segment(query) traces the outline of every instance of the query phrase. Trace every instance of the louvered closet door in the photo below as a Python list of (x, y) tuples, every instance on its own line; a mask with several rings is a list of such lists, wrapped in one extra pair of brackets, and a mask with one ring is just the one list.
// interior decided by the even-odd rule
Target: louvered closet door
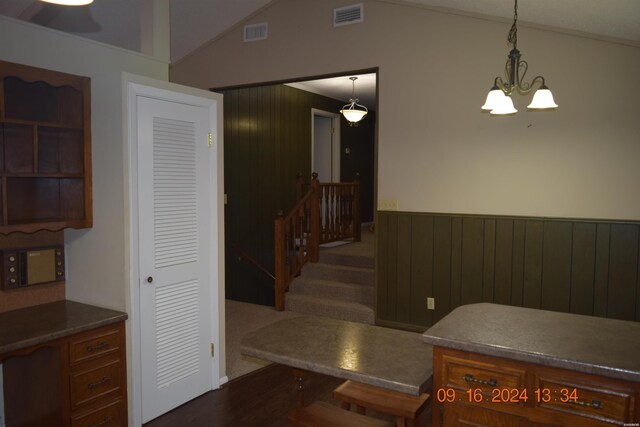
[(211, 174), (209, 164), (211, 150), (207, 145), (209, 127), (209, 110), (205, 108), (138, 96), (138, 186), (141, 320), (142, 414), (144, 423), (212, 389), (212, 364), (210, 356), (211, 320), (209, 259), (213, 242), (209, 239), (211, 227)]

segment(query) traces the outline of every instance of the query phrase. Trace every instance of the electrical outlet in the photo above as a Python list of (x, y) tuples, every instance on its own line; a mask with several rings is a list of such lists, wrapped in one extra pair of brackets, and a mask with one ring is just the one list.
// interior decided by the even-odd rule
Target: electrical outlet
[(379, 199), (379, 210), (388, 211), (397, 211), (398, 209), (398, 203), (397, 199)]
[(431, 310), (435, 310), (435, 299), (430, 297), (431, 298), (427, 298), (427, 309)]

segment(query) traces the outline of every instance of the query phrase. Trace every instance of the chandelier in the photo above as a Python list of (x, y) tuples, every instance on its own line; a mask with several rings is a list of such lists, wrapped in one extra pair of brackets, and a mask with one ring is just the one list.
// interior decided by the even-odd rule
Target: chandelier
[(531, 103), (528, 105), (528, 109), (538, 110), (551, 109), (559, 107), (554, 101), (552, 93), (546, 85), (544, 77), (538, 75), (529, 84), (523, 81), (528, 68), (527, 62), (521, 59), (521, 54), (517, 47), (517, 35), (518, 1), (515, 0), (513, 24), (509, 32), (507, 40), (513, 47), (509, 54), (505, 66), (505, 72), (506, 82), (500, 77), (496, 77), (493, 86), (487, 96), (485, 104), (480, 109), (487, 111), (494, 115), (504, 115), (517, 113), (510, 96), (515, 90), (522, 95), (526, 95), (530, 93), (536, 83), (540, 83), (540, 87), (535, 93)]
[(343, 106), (340, 112), (345, 118), (351, 126), (357, 125), (367, 114), (368, 110), (365, 106), (358, 104), (359, 100), (355, 96), (355, 81), (359, 77), (350, 77), (350, 80), (352, 80), (352, 96), (349, 101), (349, 103)]

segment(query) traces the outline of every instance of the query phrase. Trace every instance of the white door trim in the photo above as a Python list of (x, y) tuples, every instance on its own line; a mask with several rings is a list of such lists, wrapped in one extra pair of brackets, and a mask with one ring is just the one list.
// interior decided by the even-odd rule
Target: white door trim
[(217, 227), (217, 244), (212, 244), (210, 272), (212, 280), (211, 297), (210, 301), (213, 324), (211, 340), (217, 352), (212, 360), (212, 384), (218, 386), (228, 381), (225, 375), (224, 320), (225, 313), (224, 278), (224, 205), (223, 200), (224, 186), (222, 122), (223, 112), (222, 95), (210, 92), (129, 74), (122, 73), (122, 97), (124, 105), (124, 136), (127, 148), (123, 154), (126, 177), (125, 200), (128, 204), (124, 210), (128, 217), (125, 221), (125, 240), (128, 244), (123, 255), (129, 278), (129, 292), (127, 304), (127, 310), (129, 317), (127, 332), (127, 356), (129, 424), (133, 427), (142, 426), (142, 412), (140, 342), (140, 289), (138, 257), (139, 253), (138, 238), (138, 215), (137, 136), (136, 97), (142, 96), (206, 107), (216, 103), (217, 117), (209, 117), (213, 128), (212, 149), (216, 150), (210, 165), (216, 172), (217, 186), (213, 187), (214, 195), (211, 208), (214, 216), (213, 220)]
[(316, 172), (313, 170), (314, 164), (314, 148), (315, 144), (314, 137), (314, 117), (317, 116), (332, 118), (332, 126), (334, 130), (332, 141), (332, 172), (331, 182), (340, 182), (340, 159), (341, 155), (340, 126), (340, 114), (335, 113), (313, 108), (311, 110), (311, 171)]

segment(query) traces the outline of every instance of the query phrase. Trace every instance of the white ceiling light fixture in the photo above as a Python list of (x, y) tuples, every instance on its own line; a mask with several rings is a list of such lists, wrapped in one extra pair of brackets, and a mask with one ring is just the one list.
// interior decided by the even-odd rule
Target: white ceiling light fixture
[(350, 77), (350, 80), (352, 80), (352, 96), (349, 101), (349, 103), (343, 106), (340, 112), (345, 118), (351, 126), (355, 125), (363, 119), (367, 114), (368, 110), (365, 106), (358, 104), (359, 100), (355, 96), (355, 81), (359, 77)]
[(505, 74), (507, 81), (503, 81), (501, 77), (496, 77), (492, 88), (487, 96), (485, 103), (480, 109), (490, 111), (492, 115), (505, 115), (518, 113), (510, 96), (515, 91), (523, 95), (527, 95), (532, 91), (534, 84), (540, 82), (540, 87), (535, 93), (532, 102), (528, 105), (528, 109), (539, 110), (543, 110), (554, 109), (558, 107), (554, 100), (551, 92), (545, 84), (545, 79), (541, 75), (537, 76), (529, 83), (523, 82), (523, 80), (528, 68), (528, 63), (521, 59), (520, 51), (517, 48), (517, 36), (518, 0), (515, 0), (513, 24), (508, 35), (508, 41), (513, 47), (508, 56), (508, 59), (505, 65)]
[(82, 6), (87, 5), (93, 3), (93, 0), (39, 0), (46, 3), (57, 4), (55, 5), (76, 6)]

